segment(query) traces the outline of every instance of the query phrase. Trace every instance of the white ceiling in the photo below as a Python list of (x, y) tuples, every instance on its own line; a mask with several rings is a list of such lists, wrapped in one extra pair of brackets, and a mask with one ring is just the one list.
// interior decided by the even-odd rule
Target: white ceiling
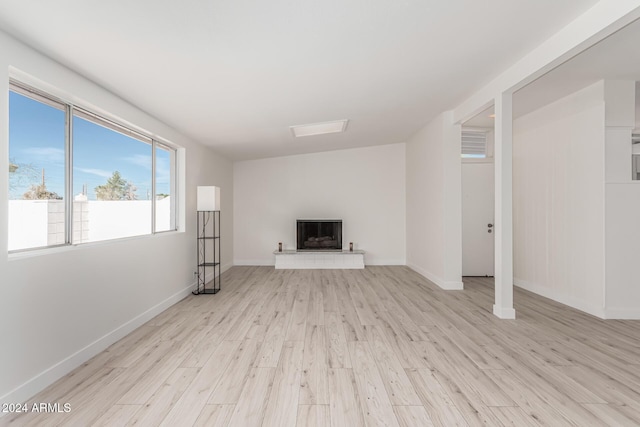
[[(636, 21), (593, 46), (520, 90), (514, 94), (514, 116), (519, 117), (553, 101), (568, 95), (601, 79), (640, 81), (640, 21)], [(636, 97), (636, 106), (640, 107), (640, 97)]]
[[(513, 112), (514, 118), (524, 115), (602, 79), (640, 81), (640, 21), (636, 21), (617, 32), (559, 66), (515, 93), (513, 103)], [(495, 110), (491, 107), (464, 123), (465, 127), (493, 127), (493, 119), (488, 117)], [(640, 84), (636, 83), (636, 126), (640, 129)]]
[[(496, 75), (590, 7), (597, 0), (447, 0), (328, 0), (318, 1), (180, 0), (95, 1), (79, 0), (41, 1), (0, 0), (0, 28), (80, 73), (201, 143), (207, 144), (232, 159), (245, 159), (403, 142), (442, 110), (451, 109)], [(288, 126), (350, 118), (347, 133), (293, 139)]]

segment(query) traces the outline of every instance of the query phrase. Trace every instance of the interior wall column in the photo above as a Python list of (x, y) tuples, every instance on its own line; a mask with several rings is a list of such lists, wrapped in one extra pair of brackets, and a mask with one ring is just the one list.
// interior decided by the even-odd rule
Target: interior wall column
[(444, 230), (445, 234), (444, 245), (444, 278), (446, 282), (447, 289), (463, 289), (462, 273), (462, 164), (460, 159), (461, 147), (461, 125), (453, 123), (453, 111), (448, 111), (443, 114), (443, 153), (444, 175), (444, 206), (445, 210), (444, 221)]
[(494, 154), (495, 170), (495, 222), (494, 226), (495, 238), (495, 303), (493, 307), (493, 314), (502, 319), (515, 319), (515, 311), (513, 307), (513, 233), (512, 166), (513, 162), (512, 157), (513, 148), (512, 137), (513, 116), (512, 111), (512, 93), (506, 91), (495, 98), (495, 150)]

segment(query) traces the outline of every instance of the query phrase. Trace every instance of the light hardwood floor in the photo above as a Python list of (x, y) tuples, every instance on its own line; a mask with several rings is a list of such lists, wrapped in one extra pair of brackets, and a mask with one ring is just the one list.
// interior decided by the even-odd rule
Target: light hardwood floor
[(466, 278), (464, 291), (443, 291), (406, 267), (368, 267), (364, 270), (275, 270), (271, 267), (235, 267), (225, 273), (222, 293), (186, 298), (33, 398), (33, 402), (71, 403), (71, 413), (30, 415), (0, 418), (0, 424), (16, 425), (201, 426), (466, 426), (602, 425), (640, 426), (640, 321), (604, 321), (516, 288), (515, 294), (516, 321), (499, 320), (490, 313), (493, 298), (492, 279)]

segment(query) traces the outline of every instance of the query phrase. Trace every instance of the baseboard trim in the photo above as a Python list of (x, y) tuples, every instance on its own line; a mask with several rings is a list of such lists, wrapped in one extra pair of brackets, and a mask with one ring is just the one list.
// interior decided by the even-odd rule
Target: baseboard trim
[(271, 260), (267, 260), (262, 259), (258, 260), (234, 260), (233, 265), (238, 266), (275, 266), (275, 259)]
[(365, 265), (376, 266), (402, 266), (406, 265), (406, 261), (404, 260), (392, 259), (375, 259), (371, 260), (367, 259), (367, 255), (365, 253)]
[[(176, 303), (188, 296), (196, 287), (196, 281), (161, 302), (78, 351), (40, 373), (0, 398), (0, 404), (5, 403), (25, 402), (47, 387), (110, 346)], [(5, 414), (0, 413), (0, 418)]]
[[(218, 277), (228, 270), (230, 268), (234, 265), (230, 263), (228, 263), (222, 265), (221, 269), (217, 270), (217, 275)], [(214, 275), (213, 271), (205, 275), (205, 282), (208, 283), (213, 280), (215, 276)], [(195, 290), (195, 281), (193, 285), (193, 286)], [(207, 268), (210, 269), (212, 268)]]
[(613, 308), (605, 308), (605, 319), (630, 320), (640, 320), (640, 309)]
[(462, 281), (446, 281), (438, 276), (431, 273), (413, 264), (407, 263), (406, 265), (413, 270), (435, 284), (441, 288), (445, 290), (463, 290), (464, 286)]
[(493, 307), (493, 314), (497, 317), (504, 320), (514, 320), (516, 317), (516, 313), (514, 308), (510, 307), (500, 307), (494, 304)]
[(544, 297), (592, 315), (602, 319), (606, 319), (606, 314), (604, 309), (600, 307), (595, 307), (583, 301), (574, 298), (564, 293), (522, 280), (523, 279), (514, 278), (514, 285), (521, 288)]

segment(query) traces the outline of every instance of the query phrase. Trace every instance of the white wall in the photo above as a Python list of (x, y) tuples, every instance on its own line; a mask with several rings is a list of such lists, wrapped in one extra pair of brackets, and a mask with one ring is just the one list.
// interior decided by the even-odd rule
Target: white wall
[(606, 151), (605, 174), (606, 178), (605, 191), (605, 271), (606, 277), (605, 318), (616, 318), (640, 319), (640, 263), (638, 263), (640, 235), (640, 181), (632, 181), (631, 164), (632, 148), (630, 142), (632, 132), (636, 125), (636, 83), (632, 81), (604, 81), (605, 97), (605, 141)]
[(235, 216), (234, 245), (234, 263), (238, 265), (273, 265), (275, 260), (273, 252), (281, 241), (285, 249), (296, 249), (296, 218), (343, 219), (343, 248), (348, 248), (349, 242), (354, 242), (354, 248), (366, 251), (365, 263), (369, 265), (378, 264), (405, 264), (405, 144), (393, 144), (382, 146), (237, 162), (234, 166), (234, 212)]
[(447, 289), (462, 289), (461, 274), (462, 246), (461, 241), (461, 173), (460, 150), (460, 126), (452, 126), (452, 114), (447, 112), (440, 115), (417, 133), (407, 142), (406, 155), (407, 209), (407, 265), (441, 287)]
[(594, 84), (517, 120), (514, 125), (514, 259), (516, 284), (553, 299), (603, 318), (640, 319), (640, 268), (637, 261), (640, 224), (637, 219), (640, 208), (640, 182), (631, 180), (631, 132), (636, 125), (635, 102), (636, 82), (606, 80)]
[(442, 249), (444, 245), (444, 211), (441, 207), (444, 199), (443, 150), (442, 140), (443, 136), (442, 116), (440, 116), (421, 130), (408, 141), (406, 150), (407, 216), (407, 250), (407, 264), (412, 268), (433, 281), (440, 280), (444, 277), (444, 253)]
[(597, 83), (518, 119), (514, 123), (513, 201), (514, 205), (514, 269), (515, 283), (542, 295), (599, 316), (603, 316), (604, 300), (604, 116), (603, 83)]
[(179, 155), (182, 170), (187, 165), (183, 180), (178, 185), (187, 200), (180, 212), (184, 224), (182, 232), (171, 233), (32, 252), (9, 256), (7, 252), (8, 196), (8, 173), (0, 173), (0, 311), (0, 334), (2, 341), (0, 355), (0, 402), (23, 401), (159, 312), (190, 293), (195, 267), (195, 192), (197, 184), (221, 186), (223, 217), (222, 263), (229, 264), (233, 253), (233, 164), (190, 140), (119, 98), (0, 32), (0, 167), (0, 171), (8, 169), (8, 72), (11, 66), (34, 78), (31, 83), (46, 82), (40, 86), (59, 95), (71, 94), (76, 102), (109, 113), (134, 124), (158, 137), (171, 141), (185, 148)]
[[(634, 129), (635, 129), (634, 133), (636, 133), (640, 132), (640, 108), (635, 108), (635, 124)], [(639, 81), (635, 83), (635, 93), (636, 107), (640, 100), (640, 81)]]
[(605, 317), (610, 318), (617, 318), (640, 319), (640, 224), (638, 220), (640, 213), (640, 182), (636, 181), (635, 183), (624, 184), (620, 183), (616, 184), (611, 183), (607, 184), (606, 197), (606, 285), (606, 310)]

